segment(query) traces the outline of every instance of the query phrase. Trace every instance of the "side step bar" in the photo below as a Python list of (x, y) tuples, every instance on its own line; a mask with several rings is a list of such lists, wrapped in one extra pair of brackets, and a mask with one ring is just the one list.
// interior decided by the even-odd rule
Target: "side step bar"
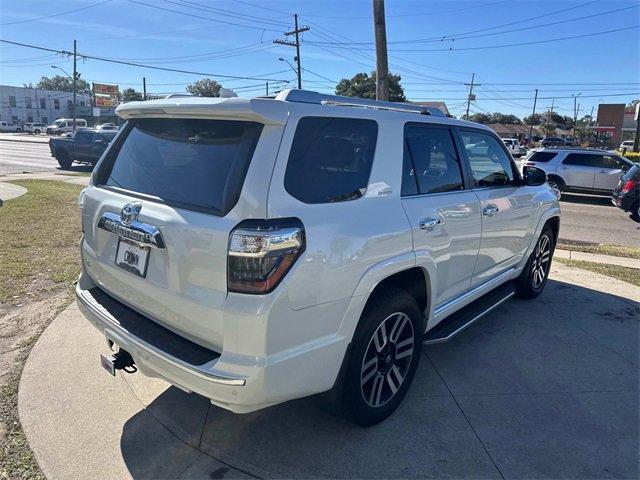
[(514, 282), (510, 281), (498, 287), (477, 300), (459, 310), (439, 323), (436, 327), (426, 333), (422, 340), (424, 345), (446, 342), (484, 316), (515, 295), (515, 286)]

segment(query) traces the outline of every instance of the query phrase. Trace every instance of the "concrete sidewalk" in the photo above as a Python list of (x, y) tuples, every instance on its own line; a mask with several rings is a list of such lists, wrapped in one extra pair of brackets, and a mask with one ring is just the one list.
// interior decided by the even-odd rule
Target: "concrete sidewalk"
[(0, 141), (6, 141), (28, 143), (48, 143), (50, 137), (42, 135), (31, 135), (22, 133), (18, 134), (8, 133), (0, 133)]
[(114, 379), (101, 369), (98, 354), (107, 350), (104, 338), (85, 321), (74, 304), (64, 311), (43, 334), (28, 359), (20, 383), (19, 408), (22, 425), (43, 472), (50, 479), (202, 478), (273, 477), (306, 478), (441, 478), (636, 478), (638, 473), (638, 339), (640, 323), (640, 293), (637, 288), (614, 279), (555, 263), (545, 292), (534, 301), (511, 300), (448, 343), (426, 347), (413, 385), (401, 408), (384, 423), (369, 429), (357, 428), (318, 409), (314, 399), (303, 399), (242, 416), (214, 407), (203, 397), (182, 392), (161, 380), (120, 373)]

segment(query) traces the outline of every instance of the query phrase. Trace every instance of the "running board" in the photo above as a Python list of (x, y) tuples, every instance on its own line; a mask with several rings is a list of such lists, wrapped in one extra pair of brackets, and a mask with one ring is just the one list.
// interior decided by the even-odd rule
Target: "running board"
[(510, 281), (496, 288), (477, 300), (459, 310), (440, 322), (436, 327), (426, 333), (422, 340), (424, 345), (446, 342), (484, 316), (515, 295), (515, 287), (514, 282)]

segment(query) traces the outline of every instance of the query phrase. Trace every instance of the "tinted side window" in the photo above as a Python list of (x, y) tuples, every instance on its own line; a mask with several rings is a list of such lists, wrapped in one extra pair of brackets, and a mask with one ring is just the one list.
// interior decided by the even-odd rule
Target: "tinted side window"
[(321, 117), (304, 117), (298, 122), (286, 168), (284, 186), (288, 193), (302, 202), (314, 204), (352, 200), (361, 197), (366, 190), (374, 156), (378, 127), (375, 121), (362, 119)]
[(405, 129), (405, 157), (408, 156), (413, 167), (414, 177), (417, 181), (419, 193), (426, 194), (460, 190), (464, 188), (462, 178), (460, 164), (451, 133), (449, 129), (421, 124), (408, 124)]
[(598, 167), (608, 169), (621, 169), (626, 166), (625, 162), (619, 158), (615, 156), (609, 155), (604, 155), (601, 157), (599, 157), (599, 161), (597, 165)]
[(401, 190), (401, 196), (406, 196), (417, 195), (419, 192), (413, 164), (409, 150), (407, 139), (405, 137), (404, 142), (403, 167), (403, 172)]
[(597, 155), (589, 154), (571, 153), (564, 159), (563, 164), (568, 165), (582, 166), (589, 167), (593, 167), (597, 164), (598, 157)]
[(486, 133), (477, 131), (461, 130), (461, 134), (466, 153), (469, 161), (475, 182), (480, 187), (501, 186), (513, 184), (515, 177), (512, 165), (508, 155), (499, 141), (493, 135)]
[(90, 144), (91, 142), (92, 136), (91, 132), (83, 132), (79, 131), (75, 133), (75, 138), (77, 146), (86, 146)]
[(527, 159), (527, 161), (538, 162), (548, 162), (557, 156), (557, 152), (535, 152), (532, 156)]

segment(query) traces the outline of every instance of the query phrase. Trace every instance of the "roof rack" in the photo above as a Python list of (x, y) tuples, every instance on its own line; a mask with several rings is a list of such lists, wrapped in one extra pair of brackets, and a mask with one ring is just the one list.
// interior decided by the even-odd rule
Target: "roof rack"
[(439, 108), (425, 106), (413, 105), (397, 102), (392, 102), (364, 99), (359, 98), (325, 94), (313, 91), (292, 89), (288, 89), (280, 92), (275, 98), (276, 100), (323, 105), (354, 107), (377, 109), (390, 111), (414, 113), (418, 114), (444, 117), (446, 116)]

